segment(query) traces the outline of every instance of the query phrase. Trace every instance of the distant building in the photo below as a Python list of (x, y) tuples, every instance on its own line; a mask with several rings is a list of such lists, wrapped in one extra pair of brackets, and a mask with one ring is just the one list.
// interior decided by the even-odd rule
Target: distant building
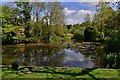
[(23, 26), (20, 26), (18, 29), (18, 30), (17, 34), (20, 35), (24, 35), (24, 32), (25, 30)]

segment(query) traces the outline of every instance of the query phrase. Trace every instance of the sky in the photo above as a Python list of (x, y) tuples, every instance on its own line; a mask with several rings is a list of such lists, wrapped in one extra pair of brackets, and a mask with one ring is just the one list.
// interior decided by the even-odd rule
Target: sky
[[(76, 24), (78, 24), (79, 22), (79, 24), (85, 21), (85, 18), (88, 12), (90, 15), (91, 20), (92, 20), (95, 13), (96, 13), (96, 9), (95, 5), (97, 4), (99, 0), (59, 0), (63, 3), (62, 4), (64, 7), (63, 13), (64, 13), (66, 18), (65, 19), (65, 23), (68, 24), (73, 24), (71, 25)], [(3, 1), (1, 2), (6, 2), (7, 0), (1, 0)], [(13, 0), (9, 0), (7, 1), (15, 1)], [(37, 0), (31, 0), (34, 1), (39, 1)], [(111, 1), (115, 1), (117, 0), (113, 0)], [(44, 0), (43, 0), (41, 1), (46, 1)], [(51, 0), (49, 1), (54, 1), (52, 0)]]
[(96, 11), (95, 3), (96, 4), (95, 2), (94, 4), (90, 2), (91, 3), (85, 2), (64, 2), (62, 3), (64, 6), (64, 10), (63, 11), (66, 17), (65, 19), (65, 23), (68, 24), (75, 24), (79, 23), (79, 24), (83, 22), (84, 22), (85, 18), (88, 13), (90, 14), (91, 19), (93, 19), (93, 17)]

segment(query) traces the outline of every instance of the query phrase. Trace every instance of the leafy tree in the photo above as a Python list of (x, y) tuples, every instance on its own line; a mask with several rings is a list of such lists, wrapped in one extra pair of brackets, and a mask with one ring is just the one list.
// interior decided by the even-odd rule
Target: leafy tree
[(117, 7), (116, 5), (117, 9), (117, 18), (116, 16), (117, 20), (117, 24), (115, 25), (120, 26), (120, 1), (116, 2)]
[(85, 25), (81, 24), (75, 24), (75, 26), (74, 24), (70, 30), (69, 28), (70, 33), (72, 33), (73, 34), (72, 39), (76, 39), (78, 41), (83, 41), (84, 39), (84, 33)]
[(96, 10), (97, 12), (94, 17), (94, 18), (93, 22), (98, 24), (94, 25), (98, 27), (98, 31), (100, 32), (100, 37), (102, 37), (105, 33), (105, 36), (108, 36), (111, 31), (112, 30), (116, 28), (118, 26), (115, 26), (116, 22), (116, 15), (117, 15), (116, 11), (114, 11), (110, 6), (109, 8), (109, 3), (107, 2), (102, 1), (100, 2), (99, 3), (96, 7), (98, 9)]
[(11, 24), (5, 24), (5, 26), (4, 24), (5, 28), (2, 28), (2, 32), (3, 36), (2, 34), (2, 39), (4, 43), (15, 43), (15, 39), (13, 38), (17, 35), (16, 34), (17, 27)]
[(88, 12), (86, 15), (84, 24), (86, 24), (86, 26), (84, 27), (91, 26), (91, 21), (90, 14)]
[(33, 21), (37, 21), (36, 22), (40, 21), (40, 18), (42, 18), (42, 14), (45, 9), (45, 3), (43, 2), (33, 2), (31, 3), (32, 5), (32, 9)]
[[(15, 41), (14, 37), (16, 36), (16, 32), (18, 27), (16, 22), (17, 16), (13, 14), (15, 14), (16, 13), (14, 8), (12, 8), (6, 5), (2, 6), (2, 42), (7, 43), (15, 43)], [(13, 15), (14, 15), (14, 16), (13, 17)], [(11, 16), (12, 16), (12, 17), (11, 18)]]
[(105, 59), (105, 64), (107, 65), (104, 65), (108, 68), (116, 68), (116, 69), (120, 68), (120, 62), (119, 64), (120, 58), (120, 12), (119, 14), (120, 6), (120, 1), (118, 1), (117, 3), (116, 1), (117, 9), (117, 15), (111, 15), (117, 19), (114, 20), (116, 20), (115, 24), (112, 26), (116, 26), (116, 28), (112, 30), (111, 31), (108, 39), (106, 43), (107, 45), (108, 46), (104, 49), (106, 49), (105, 52), (106, 50)]
[[(3, 12), (2, 17), (2, 23), (3, 25), (6, 24), (6, 23), (11, 24), (12, 22), (11, 18), (13, 11), (13, 9), (8, 6), (4, 5), (6, 6), (2, 6), (2, 14)], [(5, 26), (3, 26), (3, 27), (4, 27)]]
[[(44, 12), (45, 16), (43, 18), (44, 22), (46, 22), (48, 29), (47, 28), (48, 32), (47, 30), (48, 34), (46, 35), (48, 39), (48, 42), (50, 37), (51, 32), (50, 34), (51, 31), (50, 30), (52, 26), (55, 27), (61, 27), (59, 26), (63, 25), (64, 16), (63, 13), (63, 8), (60, 2), (46, 2), (45, 4), (46, 8)], [(55, 31), (56, 30), (52, 31), (55, 32)], [(55, 29), (55, 28), (54, 27), (54, 29)]]
[(26, 37), (30, 37), (30, 31), (29, 33), (30, 29), (31, 24), (30, 26), (31, 22), (30, 24), (31, 17), (32, 5), (30, 2), (16, 2), (17, 8), (18, 9), (20, 13), (19, 15), (20, 21), (21, 19), (20, 25), (24, 25), (25, 27), (25, 33)]
[(119, 15), (120, 17), (119, 9), (120, 11), (120, 1), (119, 1), (116, 3), (117, 7), (117, 14), (116, 18), (117, 22), (114, 26), (118, 27), (111, 31), (111, 32), (109, 36), (109, 41), (108, 39), (107, 44), (108, 48), (107, 46), (107, 51), (111, 52), (115, 52), (119, 53), (120, 51), (120, 46), (119, 48), (120, 44), (120, 34), (119, 36), (120, 32), (120, 25), (119, 24), (120, 20), (117, 19), (120, 18)]
[(102, 35), (102, 33), (104, 30), (104, 24), (103, 20), (105, 19), (106, 15), (107, 15), (109, 14), (105, 14), (105, 12), (106, 10), (104, 9), (108, 8), (108, 3), (103, 1), (101, 1), (97, 4), (99, 5), (96, 5), (96, 7), (97, 11), (96, 9), (97, 13), (95, 15), (94, 20), (97, 24), (98, 22), (98, 30), (100, 31), (100, 35)]
[(16, 2), (17, 8), (19, 9), (20, 13), (19, 17), (23, 20), (23, 24), (31, 19), (31, 14), (32, 6), (30, 2)]

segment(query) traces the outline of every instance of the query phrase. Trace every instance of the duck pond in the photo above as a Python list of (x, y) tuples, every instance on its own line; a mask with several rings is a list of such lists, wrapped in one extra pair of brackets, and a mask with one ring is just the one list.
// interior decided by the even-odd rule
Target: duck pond
[(100, 67), (104, 67), (104, 56), (103, 58), (104, 51), (102, 45), (98, 43), (87, 42), (84, 42), (80, 43), (73, 43), (55, 44), (46, 44), (42, 43), (26, 44), (7, 45), (3, 45), (2, 48), (2, 65), (10, 65), (14, 62), (16, 62), (21, 66), (43, 66), (60, 67), (74, 67), (87, 68)]

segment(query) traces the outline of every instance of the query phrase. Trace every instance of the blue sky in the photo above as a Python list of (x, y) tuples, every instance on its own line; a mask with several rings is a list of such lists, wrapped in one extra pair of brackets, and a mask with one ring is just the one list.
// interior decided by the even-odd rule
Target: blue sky
[(63, 3), (65, 7), (70, 9), (72, 10), (76, 9), (75, 10), (85, 9), (88, 10), (95, 10), (95, 6), (93, 6), (89, 4), (89, 6), (85, 1), (84, 3), (80, 2), (63, 2)]
[[(65, 23), (68, 24), (74, 24), (81, 23), (85, 21), (85, 18), (88, 12), (90, 15), (91, 21), (93, 19), (94, 15), (96, 12), (96, 4), (98, 4), (98, 2), (64, 2), (62, 3), (64, 6), (64, 10), (65, 16), (68, 18), (65, 19)], [(110, 6), (115, 10), (116, 9), (114, 6), (113, 8), (111, 3), (109, 6)]]
[(91, 3), (85, 2), (64, 2), (62, 3), (64, 6), (64, 11), (65, 15), (67, 18), (65, 20), (66, 24), (75, 24), (84, 22), (85, 18), (85, 17), (87, 14), (88, 12), (90, 15), (91, 19), (92, 19), (96, 11), (95, 3), (96, 4), (95, 2), (94, 4), (90, 2)]

